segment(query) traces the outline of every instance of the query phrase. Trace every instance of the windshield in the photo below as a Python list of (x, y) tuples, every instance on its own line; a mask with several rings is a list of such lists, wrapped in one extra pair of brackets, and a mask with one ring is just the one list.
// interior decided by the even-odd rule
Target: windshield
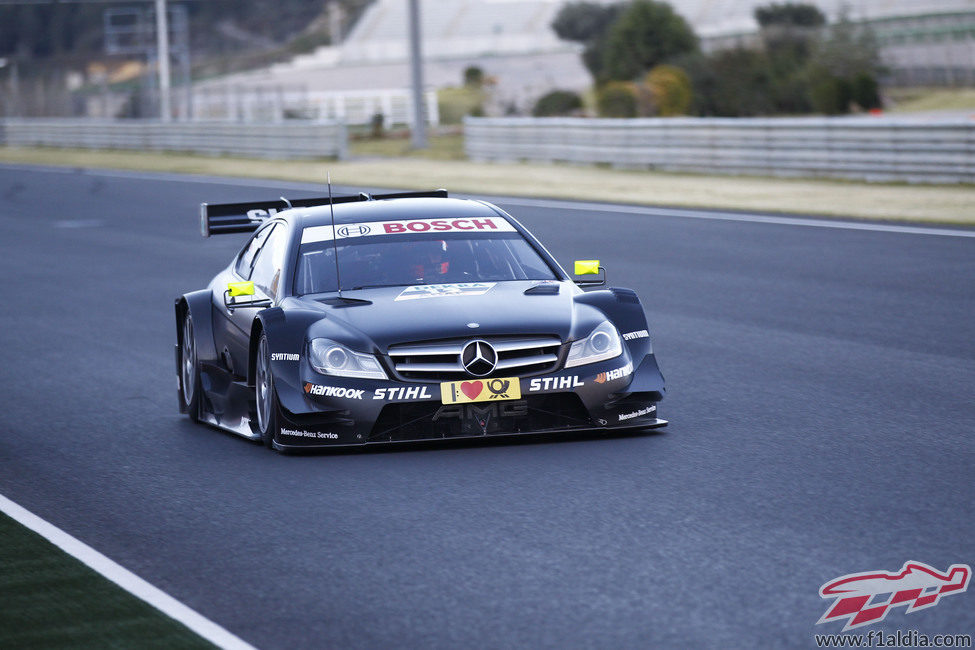
[[(337, 246), (342, 289), (347, 290), (378, 287), (519, 280), (555, 280), (557, 275), (518, 232), (401, 234), (397, 236), (359, 236), (341, 239), (343, 227), (339, 227), (340, 238)], [(296, 295), (336, 291), (335, 247), (330, 237), (328, 240), (302, 243), (299, 252), (295, 284)]]

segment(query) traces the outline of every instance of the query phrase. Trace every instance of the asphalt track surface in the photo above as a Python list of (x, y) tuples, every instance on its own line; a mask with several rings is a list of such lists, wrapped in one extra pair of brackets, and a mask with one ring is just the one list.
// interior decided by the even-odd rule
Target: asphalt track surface
[[(817, 595), (821, 584), (844, 573), (897, 569), (912, 559), (943, 569), (975, 558), (975, 238), (807, 227), (561, 207), (540, 202), (509, 206), (565, 264), (578, 257), (603, 259), (612, 285), (633, 287), (643, 297), (669, 393), (660, 410), (672, 425), (656, 434), (425, 446), (376, 452), (287, 457), (177, 415), (172, 299), (206, 284), (240, 247), (244, 236), (199, 237), (197, 203), (308, 195), (293, 185), (250, 187), (242, 181), (4, 167), (0, 169), (2, 248), (0, 492), (68, 532), (246, 640), (262, 648), (333, 647), (810, 647), (816, 632), (839, 632), (840, 624), (814, 625), (829, 605)], [(873, 630), (975, 633), (975, 588), (913, 615), (896, 608)]]

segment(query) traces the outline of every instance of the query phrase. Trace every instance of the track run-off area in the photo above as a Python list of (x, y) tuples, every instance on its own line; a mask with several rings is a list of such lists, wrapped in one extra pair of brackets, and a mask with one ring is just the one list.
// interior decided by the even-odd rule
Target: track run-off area
[[(558, 647), (810, 647), (814, 634), (840, 632), (840, 623), (815, 625), (832, 602), (819, 597), (820, 585), (846, 573), (899, 570), (910, 559), (941, 569), (975, 560), (975, 230), (958, 228), (491, 197), (531, 229), (565, 267), (575, 259), (600, 259), (612, 286), (631, 287), (642, 297), (668, 393), (659, 415), (672, 423), (660, 432), (606, 437), (599, 435), (423, 445), (358, 452), (285, 457), (177, 414), (173, 299), (204, 286), (241, 246), (247, 235), (200, 238), (198, 204), (323, 195), (326, 188), (294, 183), (72, 169), (0, 166), (3, 287), (1, 320), (3, 408), (0, 412), (0, 494), (71, 535), (235, 635), (259, 648), (332, 647)], [(975, 593), (969, 591), (910, 615), (898, 607), (872, 629), (940, 634), (975, 633)]]

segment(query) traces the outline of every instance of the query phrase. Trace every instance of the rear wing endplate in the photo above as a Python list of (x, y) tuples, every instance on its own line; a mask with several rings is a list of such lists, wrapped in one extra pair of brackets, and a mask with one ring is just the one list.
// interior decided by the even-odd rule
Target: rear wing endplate
[[(201, 233), (205, 238), (212, 235), (250, 232), (254, 231), (266, 220), (279, 212), (292, 208), (311, 207), (329, 205), (330, 201), (329, 197), (297, 199), (288, 200), (283, 198), (273, 201), (265, 201), (241, 203), (214, 204), (202, 203), (200, 207)], [(403, 192), (371, 195), (365, 193), (332, 197), (331, 204), (337, 204), (362, 201), (407, 198), (447, 198), (448, 194), (445, 189), (421, 192)]]

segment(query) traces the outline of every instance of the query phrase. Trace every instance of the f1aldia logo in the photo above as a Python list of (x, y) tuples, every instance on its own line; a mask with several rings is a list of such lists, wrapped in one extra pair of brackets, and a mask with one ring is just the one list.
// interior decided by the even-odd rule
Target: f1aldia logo
[(942, 596), (960, 594), (967, 590), (971, 572), (970, 566), (961, 564), (952, 565), (943, 573), (921, 562), (910, 561), (905, 563), (899, 572), (874, 571), (844, 575), (825, 583), (820, 589), (820, 596), (825, 599), (837, 598), (816, 624), (845, 620), (844, 631), (882, 621), (892, 607), (907, 606), (906, 614), (937, 605)]

